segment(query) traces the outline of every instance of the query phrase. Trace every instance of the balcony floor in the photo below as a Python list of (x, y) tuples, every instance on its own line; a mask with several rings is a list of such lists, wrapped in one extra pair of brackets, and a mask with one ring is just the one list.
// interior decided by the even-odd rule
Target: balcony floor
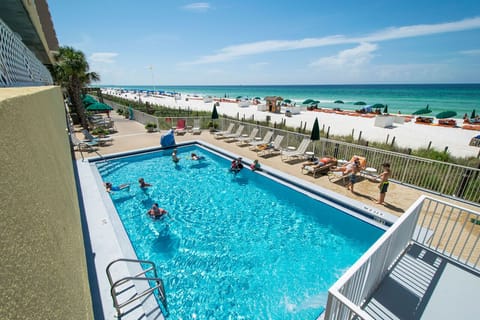
[(476, 273), (436, 253), (414, 243), (406, 251), (402, 257), (383, 281), (363, 309), (375, 319), (400, 319), (404, 320), (411, 319), (434, 320), (449, 319), (474, 319), (478, 317), (478, 311), (475, 307), (478, 299), (478, 293), (480, 289), (480, 273)]

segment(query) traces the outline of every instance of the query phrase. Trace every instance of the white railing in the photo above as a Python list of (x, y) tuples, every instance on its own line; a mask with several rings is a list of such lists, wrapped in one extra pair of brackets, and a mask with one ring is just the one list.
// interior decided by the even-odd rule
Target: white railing
[(480, 237), (479, 231), (480, 227), (480, 214), (442, 201), (422, 196), (395, 223), (330, 289), (324, 319), (329, 320), (374, 319), (360, 308), (367, 301), (400, 256), (412, 240), (430, 248), (440, 254), (455, 260), (465, 266), (479, 271)]
[(50, 73), (47, 69), (25, 45), (15, 33), (0, 19), (0, 87), (28, 86), (49, 85), (54, 84)]

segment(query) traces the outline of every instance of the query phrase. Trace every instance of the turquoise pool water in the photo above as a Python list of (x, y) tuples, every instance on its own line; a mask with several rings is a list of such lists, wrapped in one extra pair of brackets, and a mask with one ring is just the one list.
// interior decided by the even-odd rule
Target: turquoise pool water
[[(197, 145), (179, 148), (179, 165), (173, 163), (167, 150), (111, 160), (98, 166), (102, 179), (117, 185), (129, 182), (131, 187), (111, 193), (111, 197), (139, 259), (152, 260), (157, 266), (160, 276), (164, 279), (171, 319), (315, 319), (325, 305), (328, 288), (382, 235), (383, 231), (322, 202), (316, 200), (248, 169), (244, 169), (236, 176), (229, 172), (230, 161)], [(170, 216), (154, 221), (145, 213), (155, 201), (167, 210)], [(140, 176), (153, 185), (145, 189), (139, 188), (137, 181)], [(197, 162), (188, 159), (192, 151), (205, 158)]]

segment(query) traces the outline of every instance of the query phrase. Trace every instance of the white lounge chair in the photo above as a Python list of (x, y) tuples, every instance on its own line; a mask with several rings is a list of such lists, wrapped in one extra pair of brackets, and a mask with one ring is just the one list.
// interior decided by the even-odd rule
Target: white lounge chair
[(257, 127), (253, 128), (249, 136), (243, 136), (239, 137), (236, 139), (237, 141), (236, 143), (239, 145), (243, 145), (247, 144), (255, 139), (256, 136), (259, 130), (260, 129), (256, 128)]
[(103, 146), (109, 143), (112, 143), (113, 139), (112, 137), (108, 137), (98, 138), (94, 137), (88, 130), (84, 129), (82, 132), (86, 140), (86, 141), (95, 142), (99, 145), (102, 146)]
[(282, 151), (281, 146), (282, 140), (283, 142), (284, 136), (282, 135), (277, 135), (272, 143), (267, 146), (268, 147), (262, 150), (258, 150), (258, 156), (270, 156), (276, 153), (280, 153)]
[(234, 126), (234, 123), (230, 123), (227, 129), (228, 130), (223, 131), (215, 132), (214, 137), (217, 139), (223, 138), (225, 134), (226, 135), (231, 134), (232, 131)]
[(244, 129), (244, 125), (239, 125), (236, 132), (230, 134), (224, 135), (224, 138), (228, 141), (234, 141), (239, 137), (240, 137)]
[(262, 141), (253, 141), (249, 142), (250, 148), (252, 150), (258, 149), (256, 148), (261, 145), (269, 144), (274, 133), (273, 131), (268, 131), (265, 135)]
[(202, 130), (201, 129), (200, 123), (200, 119), (194, 119), (194, 124), (191, 130), (192, 134), (201, 134)]
[(281, 151), (282, 159), (282, 161), (285, 161), (290, 160), (294, 158), (304, 158), (306, 150), (310, 142), (310, 138), (304, 138), (297, 149), (285, 149)]

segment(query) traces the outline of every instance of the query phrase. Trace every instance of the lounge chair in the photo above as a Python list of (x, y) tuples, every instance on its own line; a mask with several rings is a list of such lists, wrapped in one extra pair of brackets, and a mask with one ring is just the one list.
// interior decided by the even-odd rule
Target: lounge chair
[(265, 135), (263, 139), (260, 141), (253, 141), (249, 142), (250, 148), (252, 150), (256, 150), (258, 146), (263, 145), (267, 145), (269, 144), (274, 133), (273, 131), (268, 131)]
[(194, 119), (194, 124), (192, 128), (192, 134), (201, 134), (202, 130), (201, 129), (200, 123), (200, 119)]
[(234, 125), (234, 123), (230, 123), (227, 129), (228, 130), (216, 132), (215, 131), (214, 136), (216, 139), (220, 139), (224, 137), (224, 135), (232, 134), (230, 133), (232, 132)]
[(281, 148), (281, 144), (284, 138), (284, 136), (282, 135), (277, 135), (273, 142), (263, 149), (258, 151), (258, 156), (260, 156), (264, 157), (268, 155), (269, 156), (273, 155), (277, 153), (281, 153), (282, 149)]
[(236, 140), (237, 145), (245, 145), (254, 140), (259, 130), (257, 127), (253, 128), (249, 136), (242, 136), (237, 138)]
[(108, 137), (98, 138), (94, 137), (88, 130), (84, 129), (82, 132), (84, 136), (86, 141), (92, 142), (96, 142), (99, 146), (103, 146), (107, 144), (112, 143), (113, 139), (112, 137)]
[(328, 174), (328, 178), (330, 182), (338, 182), (339, 180), (343, 180), (344, 185), (346, 180), (346, 179), (353, 174), (353, 172), (349, 170), (348, 166), (350, 166), (354, 162), (356, 158), (358, 158), (360, 163), (358, 170), (358, 174), (361, 174), (366, 168), (366, 164), (367, 162), (365, 157), (358, 156), (354, 155), (349, 162), (345, 163), (343, 166), (339, 167), (331, 167), (329, 172)]
[(303, 165), (301, 169), (303, 174), (311, 174), (315, 179), (317, 176), (317, 174), (328, 173), (332, 167), (336, 166), (337, 165), (337, 161), (335, 158), (331, 157), (324, 157), (320, 159), (319, 160), (317, 164), (312, 164), (308, 163)]
[(186, 127), (186, 120), (184, 119), (178, 119), (177, 122), (177, 124), (175, 128), (175, 134), (178, 135), (183, 135), (187, 132)]
[(287, 161), (291, 160), (295, 158), (304, 158), (306, 150), (310, 142), (310, 138), (304, 138), (297, 149), (292, 149), (294, 150), (288, 149), (282, 150), (281, 154), (282, 158), (282, 161)]
[(235, 133), (231, 133), (231, 134), (224, 135), (224, 139), (225, 138), (227, 142), (231, 142), (236, 140), (236, 139), (240, 137), (244, 129), (244, 125), (239, 125)]

